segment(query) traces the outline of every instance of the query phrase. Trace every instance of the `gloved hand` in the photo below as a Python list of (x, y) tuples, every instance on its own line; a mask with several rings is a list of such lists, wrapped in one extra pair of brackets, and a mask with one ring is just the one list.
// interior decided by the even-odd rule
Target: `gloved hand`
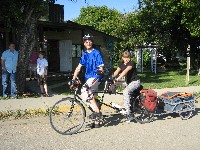
[(74, 90), (78, 88), (78, 87), (81, 83), (82, 82), (78, 79), (74, 80), (70, 80), (68, 83), (69, 86), (71, 90)]

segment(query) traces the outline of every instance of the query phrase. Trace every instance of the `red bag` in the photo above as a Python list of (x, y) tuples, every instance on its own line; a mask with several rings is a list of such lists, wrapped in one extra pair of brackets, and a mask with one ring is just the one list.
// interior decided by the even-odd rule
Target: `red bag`
[(157, 105), (158, 100), (157, 98), (157, 94), (154, 90), (150, 89), (144, 89), (140, 91), (141, 95), (141, 101), (143, 105), (148, 111), (153, 112), (155, 109)]

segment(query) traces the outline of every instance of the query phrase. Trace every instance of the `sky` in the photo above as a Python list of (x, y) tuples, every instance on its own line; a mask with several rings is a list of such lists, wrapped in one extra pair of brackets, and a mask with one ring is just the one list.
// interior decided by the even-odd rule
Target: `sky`
[(102, 6), (104, 5), (108, 7), (108, 8), (115, 9), (122, 13), (126, 13), (131, 12), (135, 9), (137, 8), (138, 4), (138, 0), (86, 0), (86, 2), (85, 4), (85, 0), (73, 0), (76, 2), (72, 2), (69, 0), (57, 0), (56, 3), (57, 4), (65, 5), (64, 6), (64, 19), (65, 21), (70, 20), (72, 20), (78, 17), (80, 13), (80, 9), (83, 7), (92, 6)]

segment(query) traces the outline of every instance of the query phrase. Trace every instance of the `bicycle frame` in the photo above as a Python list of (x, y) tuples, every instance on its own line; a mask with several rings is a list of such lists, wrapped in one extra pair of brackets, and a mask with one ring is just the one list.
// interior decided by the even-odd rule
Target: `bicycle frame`
[[(94, 112), (94, 111), (90, 105), (87, 103), (90, 103), (82, 100), (82, 99), (78, 94), (78, 89), (79, 85), (74, 91), (73, 97), (74, 99), (79, 101), (79, 102), (83, 104), (88, 108), (89, 108), (90, 111)], [(114, 107), (107, 103), (103, 102), (106, 92), (104, 87), (104, 90), (103, 91), (95, 92), (93, 93), (103, 93), (100, 99), (101, 100), (98, 100), (101, 106), (103, 104), (104, 105), (118, 111), (121, 109)], [(117, 93), (115, 94), (120, 94), (120, 95), (123, 93)], [(96, 102), (97, 102), (97, 101), (95, 98)]]

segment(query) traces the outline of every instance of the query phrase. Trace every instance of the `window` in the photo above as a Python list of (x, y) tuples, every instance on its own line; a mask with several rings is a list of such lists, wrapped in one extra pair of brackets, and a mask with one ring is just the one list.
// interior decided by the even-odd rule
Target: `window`
[(82, 53), (81, 46), (82, 45), (74, 44), (72, 46), (72, 57), (81, 57)]

